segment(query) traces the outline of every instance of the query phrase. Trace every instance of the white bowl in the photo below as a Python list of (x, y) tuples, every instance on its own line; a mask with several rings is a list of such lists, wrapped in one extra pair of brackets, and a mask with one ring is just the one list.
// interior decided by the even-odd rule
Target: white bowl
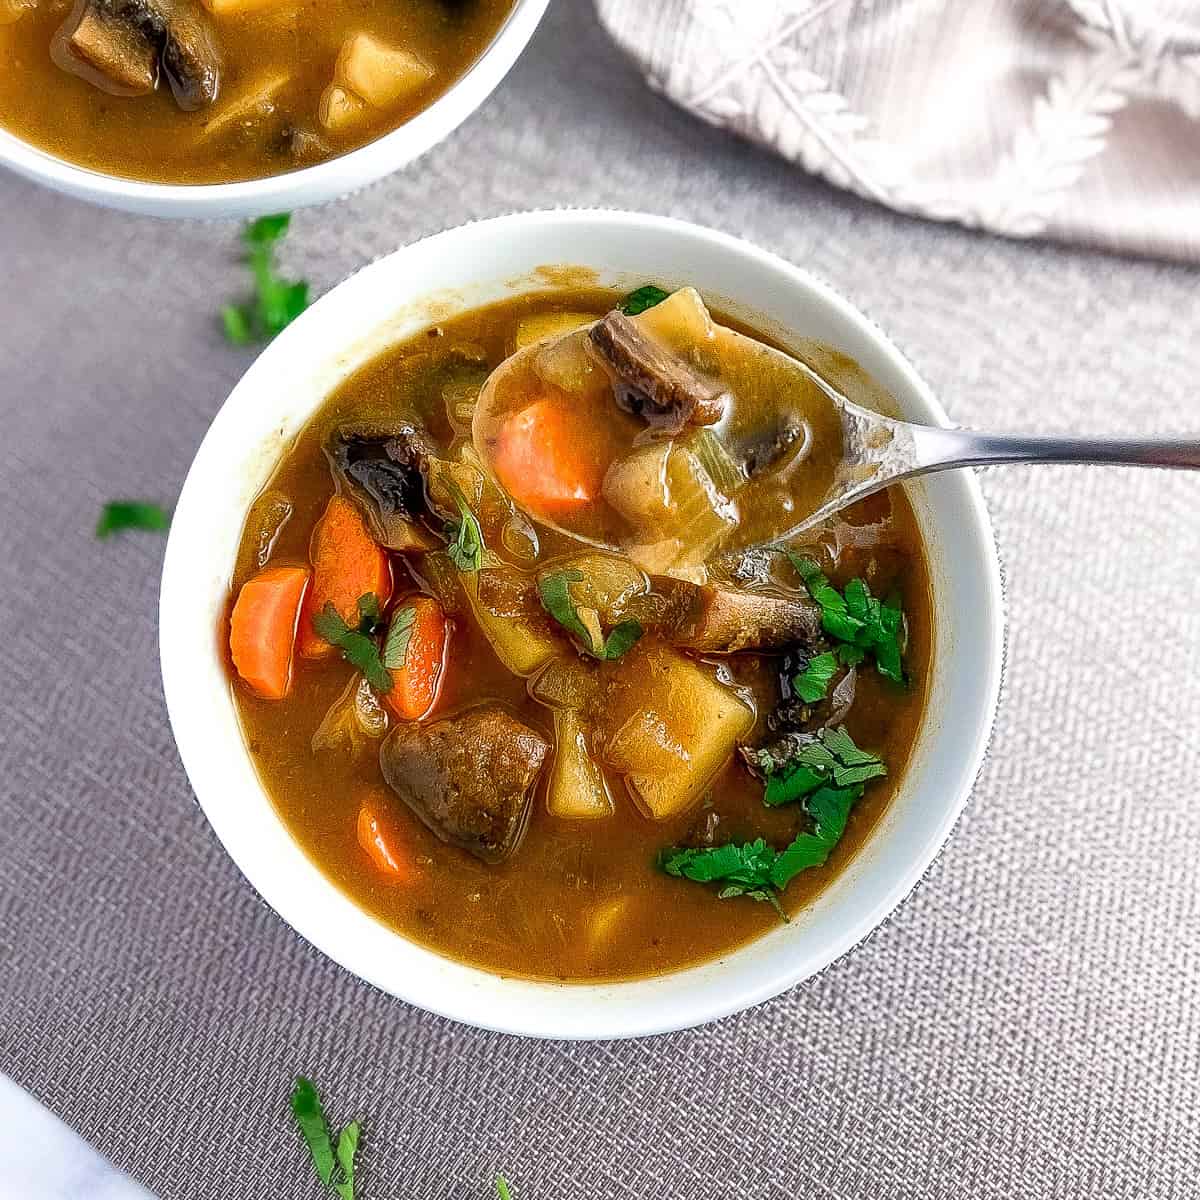
[(821, 970), (871, 932), (910, 891), (938, 853), (970, 792), (988, 741), (1000, 684), (1003, 634), (1000, 575), (987, 515), (974, 476), (959, 471), (908, 487), (930, 553), (936, 628), (929, 710), (899, 793), (849, 867), (800, 917), (717, 961), (651, 979), (608, 984), (559, 984), (511, 979), (450, 960), (404, 938), (355, 905), (308, 860), (278, 818), (246, 754), (218, 641), (246, 510), (291, 442), (334, 387), (375, 353), (455, 311), (551, 285), (538, 266), (568, 264), (592, 268), (600, 284), (629, 289), (650, 279), (666, 286), (694, 284), (721, 307), (783, 336), (817, 338), (850, 354), (895, 395), (901, 416), (945, 424), (945, 414), (908, 362), (872, 323), (823, 283), (773, 255), (729, 236), (661, 217), (616, 212), (569, 211), (522, 214), (483, 221), (428, 238), (372, 264), (322, 298), (263, 352), (217, 414), (187, 477), (169, 535), (161, 594), (161, 656), (166, 698), (181, 756), (201, 805), (234, 860), (260, 893), (298, 932), (352, 972), (410, 1003), (475, 1026), (528, 1035), (563, 1038), (608, 1038), (642, 1035), (692, 1026), (757, 1004)]
[(313, 166), (265, 178), (226, 184), (168, 184), (136, 181), (80, 167), (36, 147), (0, 127), (0, 163), (27, 178), (74, 197), (109, 207), (151, 216), (191, 218), (229, 218), (257, 216), (322, 203), (371, 184), (409, 164), (443, 140), (481, 106), (511, 68), (531, 38), (550, 0), (518, 0), (483, 55), (440, 98), (400, 127), (353, 151)]

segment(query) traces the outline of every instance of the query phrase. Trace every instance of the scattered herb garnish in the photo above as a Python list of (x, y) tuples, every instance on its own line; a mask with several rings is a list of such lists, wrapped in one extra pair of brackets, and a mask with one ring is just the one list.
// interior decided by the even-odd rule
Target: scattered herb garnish
[(343, 658), (357, 668), (377, 691), (385, 693), (393, 688), (392, 676), (384, 664), (374, 637), (379, 628), (381, 619), (378, 600), (371, 592), (358, 598), (358, 607), (360, 618), (358, 626), (352, 629), (340, 615), (331, 601), (326, 603), (323, 611), (314, 615), (313, 624), (318, 636), (341, 651)]
[(822, 612), (822, 627), (829, 635), (843, 644), (837, 648), (838, 661), (848, 666), (861, 662), (867, 652), (873, 654), (878, 672), (898, 684), (906, 684), (902, 663), (902, 644), (905, 634), (905, 624), (899, 598), (894, 596), (883, 602), (872, 596), (866, 582), (859, 578), (851, 579), (841, 593), (831, 584), (816, 561), (786, 549), (784, 552)]
[(667, 299), (670, 294), (657, 285), (647, 284), (638, 288), (625, 297), (619, 306), (620, 310), (627, 316), (635, 316), (657, 305)]
[(110, 502), (104, 505), (95, 529), (95, 537), (105, 539), (117, 532), (133, 529), (164, 533), (170, 526), (170, 516), (166, 510), (157, 504), (141, 501), (124, 500)]
[(460, 572), (469, 573), (478, 572), (482, 567), (484, 543), (480, 525), (461, 490), (452, 480), (448, 482), (460, 515), (460, 520), (446, 522), (445, 533), (450, 542), (447, 548), (447, 553), (453, 564)]
[(220, 312), (225, 337), (233, 344), (243, 345), (272, 338), (308, 307), (309, 283), (303, 280), (289, 281), (277, 275), (274, 258), (275, 244), (286, 234), (290, 221), (290, 214), (278, 214), (260, 218), (248, 224), (243, 230), (242, 239), (247, 248), (245, 260), (254, 280), (255, 292), (250, 304), (224, 306)]
[(622, 621), (613, 628), (601, 644), (597, 645), (594, 637), (580, 618), (576, 604), (569, 591), (570, 584), (584, 581), (585, 575), (575, 567), (544, 576), (538, 580), (538, 589), (543, 607), (559, 624), (577, 639), (589, 654), (598, 659), (615, 660), (627, 652), (643, 635), (642, 626), (635, 620)]
[(660, 857), (660, 866), (669, 874), (702, 883), (717, 882), (723, 885), (717, 894), (720, 899), (742, 896), (771, 903), (786, 921), (777, 897), (797, 874), (809, 868), (823, 865), (843, 835), (851, 807), (863, 795), (865, 782), (887, 772), (880, 758), (858, 747), (843, 726), (833, 730), (824, 730), (801, 750), (786, 774), (768, 775), (763, 802), (773, 807), (800, 799), (813, 824), (813, 830), (799, 833), (784, 850), (776, 850), (760, 838), (748, 843), (732, 843), (710, 848), (669, 848)]
[(393, 615), (385, 642), (382, 658), (383, 666), (390, 671), (403, 668), (406, 662), (408, 650), (412, 635), (415, 618), (415, 608), (411, 605), (405, 605), (397, 610)]
[(806, 704), (814, 704), (825, 697), (829, 684), (838, 667), (839, 661), (836, 654), (831, 651), (813, 657), (808, 662), (804, 670), (793, 677), (792, 686), (798, 697)]
[(823, 729), (817, 737), (800, 749), (786, 769), (767, 774), (764, 803), (774, 808), (813, 794), (821, 788), (831, 785), (841, 788), (859, 786), (871, 779), (886, 775), (886, 766), (877, 756), (858, 747), (843, 726), (836, 729)]
[(499, 1200), (512, 1200), (511, 1192), (506, 1179), (502, 1176), (497, 1176), (495, 1182), (495, 1186)]
[(331, 1189), (343, 1200), (355, 1200), (354, 1163), (361, 1131), (359, 1122), (353, 1121), (341, 1130), (337, 1137), (336, 1149), (316, 1090), (311, 1081), (304, 1077), (298, 1077), (291, 1095), (291, 1109), (310, 1153), (315, 1168), (322, 1184)]

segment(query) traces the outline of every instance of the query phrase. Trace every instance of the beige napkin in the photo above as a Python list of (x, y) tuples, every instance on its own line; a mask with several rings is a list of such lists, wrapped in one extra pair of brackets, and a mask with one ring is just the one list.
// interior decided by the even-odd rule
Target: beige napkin
[(901, 211), (1020, 237), (1052, 237), (1089, 242), (1132, 252), (1200, 262), (1200, 0), (596, 0), (601, 19), (617, 42), (639, 63), (652, 86), (710, 123), (736, 131), (840, 186)]

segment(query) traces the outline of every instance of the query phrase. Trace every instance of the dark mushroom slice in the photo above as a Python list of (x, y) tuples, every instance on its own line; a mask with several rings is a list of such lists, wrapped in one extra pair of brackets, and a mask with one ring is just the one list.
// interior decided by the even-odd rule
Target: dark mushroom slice
[(126, 96), (145, 94), (156, 87), (160, 73), (165, 77), (180, 108), (189, 111), (211, 104), (219, 94), (220, 60), (210, 24), (197, 6), (174, 0), (79, 0), (73, 12), (55, 37), (51, 53), (58, 66), (111, 94)]
[(142, 28), (115, 16), (110, 5), (89, 0), (82, 0), (55, 36), (51, 45), (51, 57), (59, 67), (112, 95), (129, 97), (147, 94), (155, 89), (159, 71), (159, 53), (157, 44)]
[(795, 645), (814, 647), (821, 638), (821, 609), (810, 600), (794, 596), (780, 596), (717, 584), (704, 585), (676, 584), (676, 590), (691, 590), (691, 599), (670, 635), (670, 640), (679, 647), (703, 653), (728, 654), (743, 651), (773, 652)]
[(428, 461), (437, 454), (426, 432), (413, 423), (399, 422), (385, 426), (373, 425), (342, 426), (334, 431), (323, 448), (336, 480), (363, 511), (374, 537), (383, 546), (397, 552), (430, 550), (442, 542), (424, 523), (437, 516), (430, 508), (427, 491)]
[[(220, 59), (212, 29), (197, 3), (168, 3), (158, 0), (163, 14), (165, 35), (161, 53), (161, 65), (178, 106), (185, 111), (194, 111), (214, 103), (220, 90)], [(149, 7), (147, 0), (123, 0), (127, 5)]]
[(497, 705), (487, 704), (428, 725), (408, 724), (397, 726), (381, 745), (380, 762), (385, 781), (422, 822), (441, 839), (488, 863), (498, 863), (513, 854), (524, 832), (535, 787), (551, 749), (547, 740)]
[(588, 335), (592, 346), (608, 368), (613, 380), (614, 398), (619, 408), (645, 420), (650, 427), (669, 435), (677, 434), (690, 424), (709, 425), (720, 419), (728, 399), (726, 390), (646, 335), (636, 323), (615, 309), (592, 327)]

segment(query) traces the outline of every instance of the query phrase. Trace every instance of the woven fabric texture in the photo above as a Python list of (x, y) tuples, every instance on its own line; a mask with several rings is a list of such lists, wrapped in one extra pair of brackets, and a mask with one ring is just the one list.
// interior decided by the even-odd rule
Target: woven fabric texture
[[(233, 224), (153, 222), (86, 208), (7, 177), (0, 180), (0, 781), (0, 1067), (163, 1200), (300, 1200), (320, 1194), (285, 1108), (294, 1073), (311, 1073), (339, 1121), (362, 1116), (361, 1185), (366, 1200), (490, 1197), (492, 1173), (503, 1170), (523, 1199), (745, 1197), (1185, 1200), (1200, 1177), (1200, 883), (1200, 609), (1195, 602), (1200, 476), (1059, 468), (997, 470), (983, 480), (1005, 558), (1010, 629), (1006, 693), (990, 756), (967, 814), (924, 884), (871, 939), (818, 978), (753, 1011), (698, 1031), (621, 1044), (547, 1044), (479, 1033), (421, 1013), (364, 985), (312, 950), (260, 901), (224, 854), (191, 796), (168, 729), (157, 669), (156, 606), (163, 542), (148, 534), (97, 542), (91, 532), (102, 501), (128, 495), (173, 501), (209, 420), (252, 355), (223, 343), (214, 312), (244, 287)], [(516, 208), (586, 204), (643, 208), (711, 224), (770, 248), (824, 276), (892, 332), (960, 422), (1014, 429), (1170, 433), (1199, 428), (1200, 275), (1188, 268), (989, 237), (898, 215), (831, 188), (652, 94), (582, 0), (558, 0), (525, 57), (483, 112), (414, 169), (339, 204), (297, 215), (282, 258), (321, 292), (363, 262), (427, 232)]]
[(596, 0), (603, 21), (657, 89), (712, 124), (736, 131), (844, 188), (903, 211), (1011, 235), (1063, 238), (1200, 262), (1200, 158), (1193, 152), (1200, 140), (1200, 10), (1193, 0), (689, 0)]

